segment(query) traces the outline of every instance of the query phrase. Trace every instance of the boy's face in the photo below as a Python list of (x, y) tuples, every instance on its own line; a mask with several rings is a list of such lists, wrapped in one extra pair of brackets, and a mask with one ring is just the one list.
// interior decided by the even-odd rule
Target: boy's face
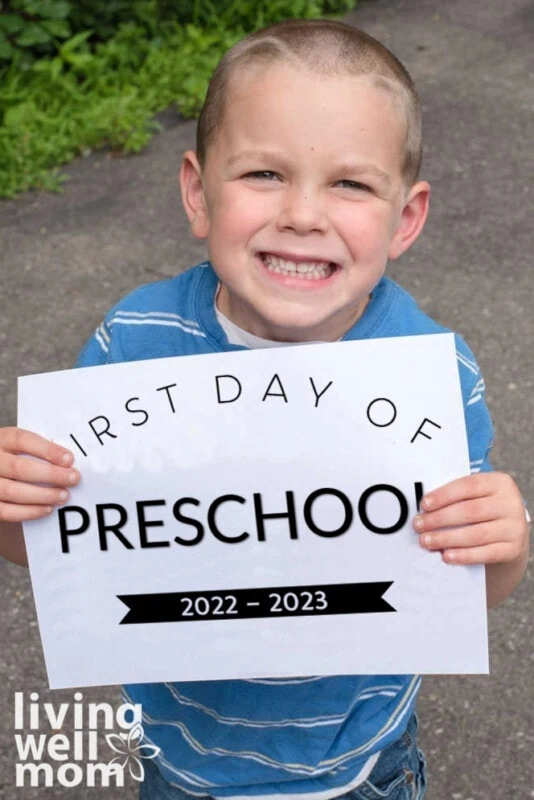
[(322, 77), (278, 63), (251, 77), (233, 81), (222, 124), (208, 151), (202, 175), (194, 152), (184, 154), (181, 177), (183, 199), (195, 236), (207, 239), (210, 259), (221, 281), (218, 308), (241, 327), (261, 337), (284, 341), (334, 340), (342, 336), (362, 314), (370, 294), (384, 273), (388, 258), (397, 258), (418, 236), (428, 211), (429, 185), (420, 181), (407, 193), (401, 176), (403, 127), (389, 94), (353, 76)]

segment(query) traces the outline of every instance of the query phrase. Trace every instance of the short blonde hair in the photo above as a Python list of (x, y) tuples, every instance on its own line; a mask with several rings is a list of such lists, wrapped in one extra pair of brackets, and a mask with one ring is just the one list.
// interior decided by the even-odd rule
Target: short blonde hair
[(406, 187), (410, 188), (418, 180), (422, 159), (422, 118), (421, 103), (410, 75), (400, 61), (383, 45), (367, 33), (342, 22), (324, 19), (301, 20), (295, 19), (277, 23), (248, 35), (227, 51), (213, 73), (198, 121), (196, 149), (200, 165), (204, 165), (208, 148), (216, 135), (223, 118), (231, 78), (240, 70), (282, 62), (325, 76), (348, 74), (364, 77), (374, 85), (389, 91), (400, 110), (404, 125), (404, 133), (402, 175)]

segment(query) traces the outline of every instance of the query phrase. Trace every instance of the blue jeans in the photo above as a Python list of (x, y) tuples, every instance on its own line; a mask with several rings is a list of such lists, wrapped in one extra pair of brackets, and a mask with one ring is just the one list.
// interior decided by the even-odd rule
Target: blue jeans
[[(426, 780), (424, 755), (417, 746), (416, 738), (417, 730), (417, 719), (415, 714), (410, 720), (406, 731), (402, 737), (382, 752), (367, 780), (354, 790), (338, 796), (339, 800), (423, 800), (425, 794)], [(163, 778), (157, 767), (152, 761), (144, 760), (145, 779), (140, 788), (139, 800), (194, 800), (194, 796), (171, 785)]]

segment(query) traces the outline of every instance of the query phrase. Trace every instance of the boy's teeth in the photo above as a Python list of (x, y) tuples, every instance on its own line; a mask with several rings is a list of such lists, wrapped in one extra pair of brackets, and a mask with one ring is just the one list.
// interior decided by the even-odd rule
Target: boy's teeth
[(324, 262), (292, 262), (271, 254), (264, 254), (262, 257), (264, 263), (269, 270), (280, 274), (299, 276), (308, 279), (315, 280), (328, 277), (333, 271), (330, 263)]

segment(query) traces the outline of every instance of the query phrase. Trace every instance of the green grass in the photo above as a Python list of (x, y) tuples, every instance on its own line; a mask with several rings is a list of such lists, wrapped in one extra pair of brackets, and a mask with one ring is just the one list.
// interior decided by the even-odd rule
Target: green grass
[[(270, 8), (270, 17), (257, 12), (252, 27), (226, 27), (225, 20), (207, 28), (168, 22), (160, 26), (156, 35), (150, 39), (144, 27), (134, 23), (123, 24), (113, 38), (90, 49), (86, 41), (92, 32), (78, 34), (62, 44), (54, 58), (41, 59), (23, 68), (16, 60), (0, 72), (0, 197), (13, 198), (19, 193), (33, 188), (58, 191), (66, 178), (58, 168), (76, 157), (106, 146), (122, 153), (140, 152), (160, 126), (153, 120), (155, 114), (175, 103), (184, 117), (195, 117), (201, 107), (211, 73), (225, 51), (250, 30), (287, 17), (320, 17), (332, 2), (300, 0), (272, 0), (262, 6)], [(355, 5), (355, 0), (341, 0), (345, 11)], [(248, 7), (244, 0), (235, 0), (234, 10)]]

